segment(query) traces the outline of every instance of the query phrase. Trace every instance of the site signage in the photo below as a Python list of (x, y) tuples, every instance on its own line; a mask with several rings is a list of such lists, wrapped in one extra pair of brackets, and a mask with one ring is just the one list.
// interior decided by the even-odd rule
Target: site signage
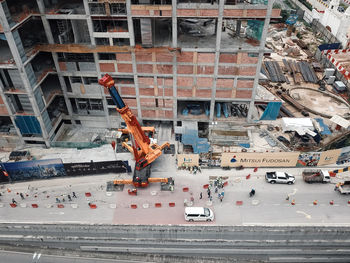
[(221, 167), (236, 167), (240, 166), (249, 167), (292, 167), (296, 165), (300, 152), (277, 152), (275, 153), (222, 153), (221, 162)]
[(199, 154), (178, 154), (177, 157), (177, 163), (178, 167), (186, 166), (189, 167), (195, 166), (199, 166)]
[(321, 153), (320, 158), (318, 164), (318, 166), (328, 165), (332, 164), (336, 164), (337, 161), (342, 151), (342, 149), (334, 149), (336, 150), (331, 150), (325, 151)]

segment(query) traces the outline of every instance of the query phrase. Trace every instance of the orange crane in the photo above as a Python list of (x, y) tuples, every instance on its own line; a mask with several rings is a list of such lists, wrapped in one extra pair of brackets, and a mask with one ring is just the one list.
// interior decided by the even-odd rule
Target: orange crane
[(150, 178), (150, 164), (156, 160), (162, 153), (163, 149), (171, 145), (167, 142), (160, 146), (151, 142), (148, 136), (146, 136), (145, 132), (154, 131), (154, 127), (146, 127), (142, 128), (134, 115), (129, 108), (124, 102), (114, 85), (115, 83), (113, 79), (110, 75), (106, 74), (99, 80), (99, 84), (107, 88), (116, 106), (116, 110), (120, 113), (128, 128), (121, 131), (130, 134), (132, 145), (131, 147), (125, 143), (122, 144), (134, 155), (135, 161), (135, 166), (133, 178), (132, 180), (115, 180), (113, 184), (132, 184), (136, 187), (146, 187), (151, 182), (169, 182), (168, 178)]

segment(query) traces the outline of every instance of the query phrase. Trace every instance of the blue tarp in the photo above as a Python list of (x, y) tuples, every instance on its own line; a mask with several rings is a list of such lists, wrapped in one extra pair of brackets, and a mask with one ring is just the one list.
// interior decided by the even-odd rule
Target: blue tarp
[(261, 120), (276, 120), (276, 119), (279, 114), (280, 108), (282, 104), (282, 102), (269, 102), (267, 106), (260, 119)]
[(331, 132), (326, 124), (325, 125), (322, 118), (315, 118), (315, 119), (319, 124), (322, 130), (320, 133), (322, 134), (320, 135), (331, 135)]
[(191, 145), (195, 154), (203, 153), (207, 153), (209, 150), (210, 145), (209, 144), (207, 139), (205, 138), (199, 138), (198, 135), (198, 131), (196, 130), (189, 130), (185, 129), (187, 130), (182, 134), (182, 143), (185, 145)]
[(250, 143), (240, 143), (239, 146), (246, 148), (250, 148)]
[(339, 49), (340, 47), (340, 43), (332, 43), (330, 44), (323, 44), (318, 46), (318, 47), (320, 51), (332, 49)]
[(42, 132), (41, 129), (40, 125), (36, 117), (34, 116), (16, 116), (15, 123), (16, 121), (16, 124), (20, 130), (22, 135), (26, 134), (30, 134), (30, 135), (34, 134), (41, 135)]

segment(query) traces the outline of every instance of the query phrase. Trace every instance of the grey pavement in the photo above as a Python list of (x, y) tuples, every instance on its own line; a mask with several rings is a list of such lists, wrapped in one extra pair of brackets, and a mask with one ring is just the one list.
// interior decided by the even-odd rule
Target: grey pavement
[[(303, 181), (301, 175), (302, 168), (259, 169), (256, 173), (251, 167), (240, 171), (233, 169), (226, 171), (219, 168), (202, 170), (202, 173), (192, 174), (188, 171), (177, 170), (175, 166), (175, 156), (163, 155), (152, 165), (152, 177), (173, 177), (175, 181), (175, 192), (161, 191), (159, 183), (155, 183), (144, 189), (138, 189), (138, 196), (129, 196), (127, 190), (132, 186), (126, 186), (122, 192), (106, 192), (106, 182), (121, 177), (132, 177), (125, 174), (120, 175), (114, 174), (65, 178), (26, 182), (3, 185), (1, 190), (2, 194), (0, 205), (0, 222), (84, 223), (121, 224), (202, 225), (350, 225), (349, 207), (348, 203), (350, 196), (344, 196), (334, 191), (334, 184), (345, 178), (349, 178), (349, 172), (340, 174), (333, 178), (331, 184), (308, 184)], [(215, 222), (201, 222), (189, 223), (184, 220), (184, 199), (189, 200), (194, 199), (194, 206), (209, 206), (215, 211)], [(227, 177), (228, 185), (224, 188), (225, 195), (222, 204), (215, 194), (212, 204), (208, 203), (206, 191), (202, 186), (208, 183), (210, 176), (222, 176)], [(270, 184), (266, 183), (264, 177), (265, 171), (286, 171), (297, 176), (295, 185)], [(72, 195), (73, 190), (79, 198), (73, 198), (72, 202), (68, 201), (67, 194)], [(18, 202), (18, 206), (14, 208), (9, 207), (13, 197)], [(253, 188), (257, 191), (253, 198), (249, 198), (248, 192)], [(65, 208), (58, 208), (55, 202), (57, 196)], [(18, 193), (22, 193), (30, 195), (22, 201)], [(91, 209), (87, 203), (96, 204), (97, 209)], [(187, 193), (182, 190), (186, 187), (190, 188)], [(131, 209), (132, 204), (137, 205), (137, 209)], [(204, 199), (198, 199), (201, 191)], [(242, 201), (243, 205), (237, 205), (236, 201)], [(161, 207), (155, 207), (155, 203), (161, 203)], [(168, 203), (175, 203), (175, 207), (170, 207)], [(32, 208), (32, 204), (37, 204), (39, 208)], [(90, 197), (85, 196), (86, 192), (92, 193)], [(330, 200), (334, 200), (334, 205), (330, 205)], [(251, 174), (250, 178), (246, 179), (247, 174)], [(285, 200), (290, 194), (290, 201)], [(295, 199), (295, 205), (290, 204)], [(317, 205), (312, 204), (317, 200)]]

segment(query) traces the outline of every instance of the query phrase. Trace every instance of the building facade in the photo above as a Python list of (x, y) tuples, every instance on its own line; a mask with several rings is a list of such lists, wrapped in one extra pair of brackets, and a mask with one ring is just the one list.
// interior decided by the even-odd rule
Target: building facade
[[(243, 123), (251, 121), (263, 54), (268, 51), (265, 47), (265, 40), (271, 18), (279, 18), (280, 10), (271, 8), (273, 1), (261, 0), (242, 1), (238, 0), (202, 0), (198, 1), (172, 0), (153, 1), (148, 0), (8, 0), (0, 2), (0, 128), (2, 143), (17, 144), (21, 143), (50, 145), (60, 134), (64, 125), (81, 125), (89, 127), (119, 128), (121, 120), (107, 91), (98, 85), (98, 79), (106, 73), (114, 77), (120, 94), (140, 121), (170, 121), (176, 127), (186, 120), (207, 124), (221, 122)], [(245, 114), (231, 114), (231, 105), (245, 105)], [(220, 107), (228, 109), (229, 114), (222, 113)]]

